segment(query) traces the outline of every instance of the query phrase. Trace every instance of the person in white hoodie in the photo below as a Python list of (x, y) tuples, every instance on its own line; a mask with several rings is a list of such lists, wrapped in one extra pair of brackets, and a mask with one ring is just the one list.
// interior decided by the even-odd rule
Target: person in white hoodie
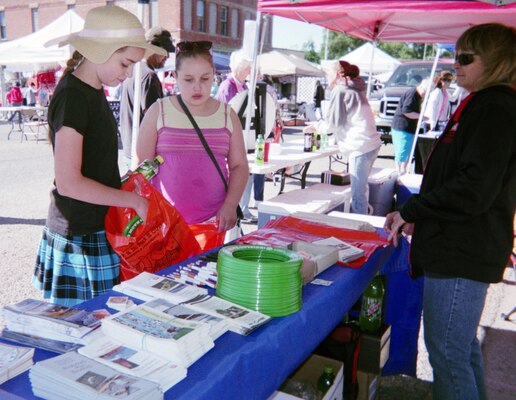
[(449, 96), (447, 90), (453, 80), (453, 74), (449, 71), (441, 71), (441, 72), (437, 79), (436, 86), (430, 93), (427, 106), (424, 114), (429, 124), (430, 130), (435, 131), (443, 131), (450, 116), (451, 105)]
[(368, 214), (368, 178), (379, 151), (382, 142), (376, 129), (374, 116), (366, 96), (367, 85), (363, 79), (359, 77), (359, 67), (340, 60), (333, 73), (329, 77), (331, 92), (328, 110), (324, 119), (306, 127), (304, 132), (334, 133), (341, 153), (348, 158), (348, 169), (350, 174), (352, 195), (351, 208), (351, 213)]

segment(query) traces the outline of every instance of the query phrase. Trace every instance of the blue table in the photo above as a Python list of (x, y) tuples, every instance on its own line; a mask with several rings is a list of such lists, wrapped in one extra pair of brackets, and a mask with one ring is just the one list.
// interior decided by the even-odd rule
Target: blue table
[[(188, 377), (165, 393), (165, 399), (184, 399), (188, 400), (201, 399), (267, 399), (337, 325), (352, 306), (359, 298), (367, 285), (376, 273), (382, 266), (392, 264), (399, 251), (390, 246), (383, 249), (377, 249), (364, 266), (358, 270), (334, 265), (322, 273), (319, 277), (333, 282), (329, 287), (309, 284), (303, 288), (303, 308), (298, 312), (289, 316), (274, 319), (248, 336), (242, 336), (228, 332), (216, 340), (214, 348), (188, 369)], [(27, 372), (0, 386), (0, 389), (27, 399), (37, 399), (33, 395)], [(108, 297), (114, 293), (108, 293), (95, 299), (82, 303), (81, 308), (92, 310), (104, 308)], [(54, 353), (36, 350), (35, 361), (53, 357)], [(169, 273), (178, 268), (173, 266), (160, 273)]]
[[(392, 327), (391, 334), (390, 356), (382, 371), (382, 375), (406, 374), (412, 376), (416, 376), (418, 341), (423, 302), (424, 278), (412, 279), (410, 275), (409, 256), (409, 244), (403, 239), (400, 247), (396, 249), (397, 257), (391, 257), (391, 265), (386, 267), (387, 285), (386, 289), (384, 321)], [(412, 194), (418, 194), (423, 175), (408, 174), (398, 177), (395, 193), (398, 207), (405, 203)]]

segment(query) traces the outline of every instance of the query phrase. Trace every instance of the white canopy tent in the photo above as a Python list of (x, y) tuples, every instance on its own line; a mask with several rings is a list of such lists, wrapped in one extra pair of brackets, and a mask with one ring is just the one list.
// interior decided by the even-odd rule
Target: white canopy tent
[(0, 65), (6, 66), (9, 69), (21, 72), (27, 72), (34, 71), (46, 66), (55, 66), (66, 61), (70, 56), (70, 48), (67, 46), (60, 48), (56, 45), (47, 48), (43, 45), (50, 40), (83, 29), (84, 21), (74, 10), (69, 10), (52, 22), (36, 32), (20, 38), (0, 44)]
[(258, 57), (258, 67), (260, 74), (266, 74), (275, 77), (291, 75), (306, 76), (324, 76), (324, 72), (319, 69), (309, 62), (293, 54), (288, 54), (277, 51), (272, 51), (260, 54)]
[(366, 42), (366, 43), (341, 57), (340, 60), (344, 60), (359, 67), (362, 74), (373, 74), (374, 75), (379, 73), (392, 72), (397, 66), (401, 64), (397, 59), (375, 46), (370, 42)]
[(29, 35), (10, 41), (0, 44), (0, 83), (2, 95), (5, 96), (5, 80), (4, 73), (5, 69), (20, 72), (35, 72), (50, 67), (54, 67), (67, 61), (70, 57), (71, 52), (69, 46), (60, 48), (56, 45), (47, 48), (43, 45), (50, 40), (82, 29), (84, 21), (74, 10), (69, 10), (61, 16), (41, 29)]

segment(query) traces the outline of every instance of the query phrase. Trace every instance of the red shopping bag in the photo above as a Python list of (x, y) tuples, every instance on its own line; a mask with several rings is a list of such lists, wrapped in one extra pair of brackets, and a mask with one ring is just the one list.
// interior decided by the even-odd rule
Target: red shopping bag
[(133, 232), (132, 236), (124, 236), (123, 232), (130, 220), (136, 216), (134, 209), (115, 207), (110, 207), (105, 220), (107, 238), (114, 250), (121, 259), (120, 275), (122, 281), (135, 276), (144, 271), (153, 273), (200, 253), (201, 249), (189, 227), (176, 209), (140, 174), (136, 173), (131, 175), (123, 185), (122, 190), (136, 192), (149, 200), (149, 207), (146, 221)]
[(196, 224), (189, 225), (190, 229), (198, 243), (202, 252), (204, 252), (216, 247), (223, 245), (224, 243), (226, 232), (218, 232), (218, 224), (214, 221), (209, 221)]

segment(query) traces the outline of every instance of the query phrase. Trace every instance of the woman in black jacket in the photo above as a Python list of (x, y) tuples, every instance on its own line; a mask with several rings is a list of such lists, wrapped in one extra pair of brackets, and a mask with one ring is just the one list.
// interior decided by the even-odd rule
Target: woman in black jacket
[(482, 24), (470, 28), (457, 40), (455, 68), (457, 75), (457, 84), (472, 93), (460, 104), (435, 146), (427, 164), (419, 194), (411, 197), (400, 210), (387, 215), (385, 228), (396, 245), (401, 232), (412, 236), (411, 249), (411, 262), (414, 274), (425, 274), (424, 301), (423, 305), (425, 340), (434, 374), (433, 399), (485, 399), (482, 356), (476, 333), (489, 284), (499, 282), (508, 263), (513, 243), (513, 221), (516, 204), (516, 84), (516, 32), (514, 28), (498, 24)]

